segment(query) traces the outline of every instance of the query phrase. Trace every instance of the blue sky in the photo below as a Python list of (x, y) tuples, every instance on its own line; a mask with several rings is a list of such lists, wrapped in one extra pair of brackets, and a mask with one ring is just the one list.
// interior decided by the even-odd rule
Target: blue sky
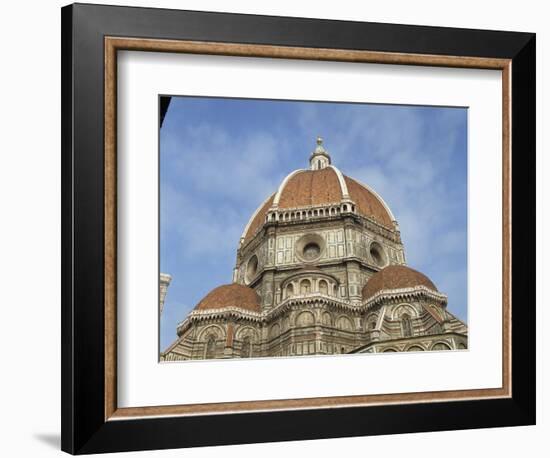
[(173, 276), (167, 295), (161, 322), (160, 349), (166, 348), (176, 337), (176, 326), (209, 291), (219, 285), (231, 282), (238, 240), (250, 216), (266, 197), (272, 193), (287, 174), (298, 168), (308, 168), (308, 156), (314, 148), (316, 136), (322, 136), (334, 164), (344, 173), (372, 186), (387, 202), (399, 223), (408, 265), (428, 275), (440, 290), (449, 296), (449, 310), (465, 321), (467, 316), (467, 108), (457, 108), (209, 98), (173, 97), (160, 132), (160, 270)]

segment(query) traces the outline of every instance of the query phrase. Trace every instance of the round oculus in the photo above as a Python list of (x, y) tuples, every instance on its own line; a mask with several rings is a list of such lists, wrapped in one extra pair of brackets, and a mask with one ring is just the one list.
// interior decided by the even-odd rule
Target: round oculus
[(310, 242), (303, 248), (303, 252), (302, 254), (304, 259), (308, 260), (312, 260), (317, 259), (320, 255), (321, 250), (318, 244), (314, 242)]
[(375, 265), (382, 267), (386, 264), (386, 261), (383, 249), (380, 244), (376, 243), (378, 242), (374, 242), (370, 245), (370, 249), (369, 252), (371, 258)]
[(245, 279), (247, 284), (251, 282), (253, 280), (257, 273), (258, 269), (258, 259), (256, 255), (253, 255), (249, 260), (247, 264), (246, 271)]
[(296, 243), (295, 248), (296, 255), (301, 261), (306, 262), (312, 262), (316, 261), (321, 258), (324, 252), (325, 248), (325, 241), (323, 237), (318, 234), (315, 233), (311, 234), (306, 234), (299, 238)]

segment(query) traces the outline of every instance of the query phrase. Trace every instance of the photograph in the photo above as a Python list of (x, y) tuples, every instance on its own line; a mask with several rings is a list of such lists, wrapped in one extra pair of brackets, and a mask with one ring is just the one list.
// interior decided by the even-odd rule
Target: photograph
[(468, 351), (468, 107), (398, 105), (300, 100), (278, 100), (167, 95), (159, 95), (159, 335), (159, 362), (164, 363), (194, 360), (343, 355), (432, 351)]

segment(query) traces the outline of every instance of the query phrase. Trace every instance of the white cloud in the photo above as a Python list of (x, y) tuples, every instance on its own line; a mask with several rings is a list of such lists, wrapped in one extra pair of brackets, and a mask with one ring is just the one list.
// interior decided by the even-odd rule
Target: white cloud
[(232, 136), (230, 133), (208, 124), (200, 124), (188, 127), (177, 133), (167, 133), (166, 137), (176, 137), (180, 139), (169, 138), (166, 145), (166, 154), (175, 157), (174, 163), (178, 173), (193, 185), (198, 194), (221, 195), (236, 202), (258, 204), (277, 187), (281, 177), (273, 174), (279, 156), (285, 148), (285, 143), (270, 133), (254, 131), (247, 135)]
[(162, 231), (165, 236), (171, 233), (179, 240), (179, 246), (183, 256), (213, 255), (235, 251), (242, 231), (257, 207), (276, 189), (284, 177), (283, 173), (273, 173), (281, 156), (288, 155), (290, 149), (287, 142), (272, 133), (257, 131), (239, 135), (234, 135), (213, 125), (202, 123), (177, 131), (163, 133), (162, 153), (173, 165), (173, 175), (164, 180), (161, 191), (162, 199)]
[(192, 258), (204, 255), (219, 255), (223, 253), (235, 252), (242, 229), (242, 215), (236, 212), (234, 208), (228, 205), (218, 205), (215, 210), (212, 206), (204, 205), (200, 199), (195, 199), (183, 192), (177, 190), (171, 185), (166, 184), (161, 187), (162, 200), (161, 209), (161, 228), (163, 237), (172, 235), (171, 239), (176, 245), (183, 257)]

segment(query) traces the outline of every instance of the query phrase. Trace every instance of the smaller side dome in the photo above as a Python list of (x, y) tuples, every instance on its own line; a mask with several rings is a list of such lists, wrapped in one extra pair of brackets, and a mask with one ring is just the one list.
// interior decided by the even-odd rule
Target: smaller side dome
[(423, 286), (437, 293), (438, 291), (434, 283), (425, 275), (407, 266), (397, 265), (389, 265), (372, 276), (367, 282), (363, 288), (362, 293), (363, 300), (367, 300), (379, 292), (385, 290), (409, 288), (417, 286)]
[(208, 293), (196, 306), (194, 310), (204, 310), (234, 307), (256, 312), (260, 312), (260, 296), (251, 288), (237, 283), (233, 283), (219, 286)]

